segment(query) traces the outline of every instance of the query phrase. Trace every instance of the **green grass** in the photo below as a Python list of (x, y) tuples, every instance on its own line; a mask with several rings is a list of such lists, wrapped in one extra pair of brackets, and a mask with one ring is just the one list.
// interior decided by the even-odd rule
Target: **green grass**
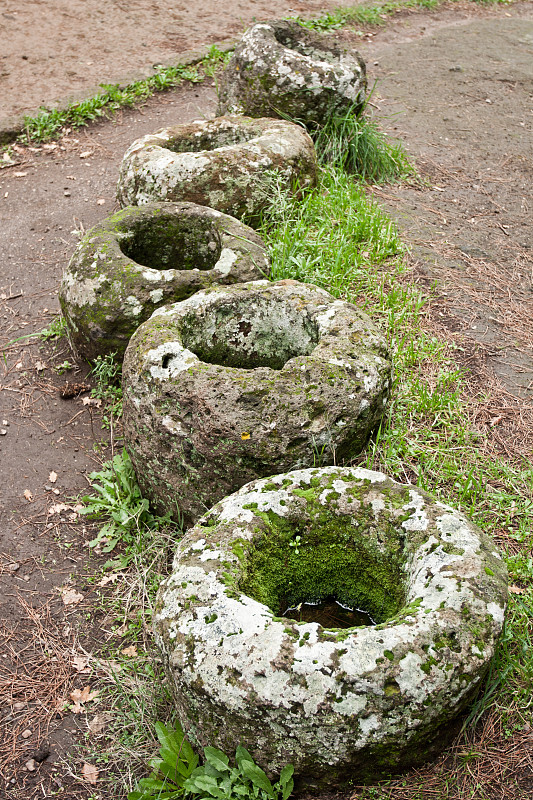
[(439, 340), (423, 330), (424, 307), (428, 299), (406, 280), (401, 244), (395, 227), (347, 173), (330, 166), (322, 170), (321, 187), (299, 202), (278, 196), (274, 201), (275, 213), (266, 221), (262, 233), (268, 243), (273, 264), (273, 279), (291, 278), (318, 285), (364, 309), (385, 332), (394, 354), (395, 379), (390, 406), (379, 429), (357, 462), (365, 467), (381, 470), (403, 482), (412, 482), (461, 510), (489, 534), (497, 534), (502, 542), (522, 549), (507, 558), (511, 581), (526, 590), (524, 594), (511, 594), (507, 622), (492, 669), (469, 717), (472, 726), (490, 706), (496, 704), (512, 729), (533, 721), (530, 698), (533, 675), (533, 566), (530, 523), (533, 500), (533, 466), (518, 459), (514, 464), (487, 450), (485, 433), (476, 431), (469, 422), (469, 406), (464, 375), (455, 358), (454, 344)]
[(206, 75), (212, 76), (216, 67), (226, 61), (229, 54), (219, 50), (216, 46), (212, 46), (208, 52), (207, 56), (195, 65), (180, 65), (163, 68), (149, 78), (131, 83), (123, 87), (119, 85), (102, 85), (102, 91), (94, 97), (70, 104), (65, 109), (44, 110), (34, 117), (26, 116), (24, 120), (24, 130), (16, 140), (23, 144), (44, 142), (60, 135), (64, 127), (78, 128), (87, 125), (95, 120), (110, 116), (121, 108), (134, 107), (151, 97), (155, 92), (173, 89), (185, 81), (196, 83), (203, 81)]
[[(299, 16), (290, 18), (297, 20), (300, 24), (309, 29), (324, 32), (334, 30), (350, 25), (373, 26), (383, 26), (390, 16), (405, 9), (433, 9), (442, 4), (442, 0), (390, 0), (392, 1), (379, 4), (364, 4), (348, 7), (340, 7), (327, 12), (321, 16), (313, 19), (303, 19)], [(493, 5), (497, 4), (510, 5), (514, 0), (473, 0), (476, 4), (485, 5)]]
[(376, 123), (365, 112), (368, 107), (368, 100), (364, 107), (357, 115), (352, 110), (343, 115), (336, 115), (327, 120), (323, 126), (312, 133), (320, 163), (331, 165), (336, 172), (354, 174), (363, 182), (376, 184), (408, 179), (416, 176), (415, 170), (409, 161), (401, 144), (397, 141), (389, 138)]

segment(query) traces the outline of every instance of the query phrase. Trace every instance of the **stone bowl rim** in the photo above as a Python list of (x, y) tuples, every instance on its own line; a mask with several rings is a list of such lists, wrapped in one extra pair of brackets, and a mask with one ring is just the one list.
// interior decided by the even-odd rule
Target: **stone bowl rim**
[[(251, 293), (244, 296), (246, 300), (254, 293), (267, 290), (268, 294), (274, 293), (274, 302), (278, 302), (277, 293), (281, 294), (279, 302), (285, 301), (297, 306), (296, 311), (304, 314), (307, 306), (297, 303), (297, 297), (290, 290), (294, 288), (300, 291), (300, 297), (308, 295), (310, 302), (318, 295), (323, 298), (327, 308), (322, 310), (324, 317), (320, 320), (318, 312), (310, 317), (317, 324), (318, 340), (310, 353), (289, 358), (279, 370), (266, 366), (261, 366), (255, 369), (264, 371), (269, 376), (266, 380), (276, 379), (275, 375), (285, 376), (289, 370), (301, 369), (306, 360), (311, 360), (315, 366), (327, 365), (328, 352), (333, 349), (338, 336), (329, 334), (329, 327), (344, 310), (351, 305), (346, 301), (335, 299), (325, 290), (312, 284), (306, 284), (286, 279), (275, 282), (261, 280), (228, 286), (220, 286), (201, 290), (185, 300), (157, 308), (148, 320), (139, 327), (130, 341), (129, 347), (135, 347), (138, 337), (142, 335), (143, 328), (155, 319), (169, 317), (170, 324), (192, 315), (200, 303), (212, 308), (232, 300), (238, 290)], [(150, 354), (157, 352), (158, 356), (172, 354), (180, 358), (181, 364), (176, 365), (175, 371), (210, 368), (215, 369), (226, 375), (228, 381), (233, 380), (233, 374), (237, 368), (203, 361), (183, 344), (178, 331), (179, 322), (176, 323), (176, 338), (166, 340), (145, 354), (145, 363)], [(348, 366), (360, 363), (361, 357), (357, 358), (345, 356)], [(170, 372), (166, 377), (160, 373), (157, 377), (162, 380), (173, 377)], [(383, 358), (376, 353), (373, 347), (371, 357)], [(289, 287), (289, 293), (283, 298), (284, 287)], [(155, 372), (151, 372), (153, 378), (157, 379)], [(330, 357), (335, 358), (334, 352)]]

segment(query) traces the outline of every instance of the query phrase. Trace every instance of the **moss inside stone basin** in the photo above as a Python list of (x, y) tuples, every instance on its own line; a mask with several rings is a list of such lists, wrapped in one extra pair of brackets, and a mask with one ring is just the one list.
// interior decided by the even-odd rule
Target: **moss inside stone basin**
[(186, 316), (180, 326), (183, 345), (198, 356), (202, 362), (244, 369), (263, 367), (279, 370), (293, 357), (309, 355), (319, 342), (319, 327), (308, 313), (298, 311), (293, 305), (279, 298), (254, 296), (217, 304)]
[(213, 268), (219, 259), (222, 251), (221, 237), (212, 220), (198, 216), (180, 216), (162, 213), (156, 216), (140, 219), (130, 226), (127, 233), (119, 241), (122, 252), (130, 259), (138, 264), (157, 270), (188, 270), (192, 269), (209, 270)]
[(263, 133), (263, 129), (252, 122), (247, 124), (243, 122), (238, 124), (232, 124), (216, 129), (210, 129), (200, 130), (188, 135), (179, 136), (169, 139), (165, 146), (170, 151), (178, 153), (209, 151), (224, 147), (240, 145), (247, 142)]
[(302, 603), (316, 603), (332, 600), (367, 613), (375, 623), (382, 623), (395, 616), (405, 604), (407, 591), (405, 569), (407, 554), (405, 547), (405, 534), (401, 528), (383, 519), (376, 523), (371, 509), (363, 509), (355, 516), (337, 516), (324, 509), (313, 518), (280, 517), (272, 511), (266, 514), (255, 512), (265, 520), (266, 527), (259, 531), (252, 542), (237, 548), (241, 564), (241, 579), (238, 585), (240, 591), (267, 605), (275, 614), (281, 616), (286, 609)]

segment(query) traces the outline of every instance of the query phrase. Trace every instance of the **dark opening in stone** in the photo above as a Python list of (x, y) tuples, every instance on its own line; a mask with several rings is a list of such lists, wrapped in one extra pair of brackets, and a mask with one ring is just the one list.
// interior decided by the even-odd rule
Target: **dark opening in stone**
[(188, 270), (192, 269), (205, 270), (212, 269), (219, 259), (222, 249), (220, 235), (211, 220), (200, 217), (185, 216), (181, 218), (171, 215), (163, 214), (138, 222), (120, 242), (121, 251), (130, 259), (143, 266), (158, 270)]
[(196, 134), (170, 139), (165, 147), (172, 152), (179, 153), (209, 151), (224, 147), (242, 144), (256, 137), (261, 135), (262, 131), (255, 125), (251, 125), (246, 127), (229, 127), (218, 130), (208, 130), (200, 132)]
[(300, 312), (287, 302), (276, 298), (260, 298), (256, 296), (249, 300), (240, 298), (188, 316), (182, 324), (181, 332), (183, 345), (194, 353), (204, 362), (243, 369), (266, 367), (278, 370), (291, 358), (309, 355), (319, 342), (318, 325), (305, 313)]
[(369, 613), (362, 609), (349, 607), (332, 598), (319, 602), (305, 602), (282, 611), (281, 616), (301, 622), (315, 622), (326, 628), (347, 628), (376, 625), (375, 621)]
[(339, 59), (338, 54), (330, 50), (326, 43), (319, 49), (308, 41), (304, 31), (290, 30), (286, 28), (280, 29), (274, 28), (274, 34), (275, 38), (282, 46), (294, 51), (315, 61), (324, 61), (331, 64), (337, 64)]
[[(357, 516), (328, 514), (321, 503), (317, 501), (315, 519), (289, 520), (270, 512), (267, 532), (256, 537), (245, 555), (244, 577), (238, 588), (244, 593), (265, 604), (277, 615), (287, 616), (287, 609), (306, 606), (304, 613), (331, 613), (333, 604), (336, 616), (341, 616), (341, 608), (361, 610), (364, 616), (346, 626), (380, 624), (394, 617), (406, 603), (406, 573), (404, 568), (407, 558), (404, 533), (400, 526), (385, 524), (376, 529), (373, 512), (364, 508), (359, 509)], [(337, 624), (329, 626), (314, 616), (312, 621), (316, 621), (325, 627), (343, 627)]]

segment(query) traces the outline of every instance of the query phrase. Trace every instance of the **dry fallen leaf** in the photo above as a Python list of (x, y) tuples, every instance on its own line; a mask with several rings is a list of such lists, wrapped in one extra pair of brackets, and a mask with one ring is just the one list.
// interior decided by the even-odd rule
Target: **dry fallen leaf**
[(82, 770), (82, 775), (85, 780), (89, 783), (93, 785), (97, 783), (99, 772), (96, 766), (92, 765), (88, 763), (84, 763)]
[(95, 407), (100, 408), (102, 403), (101, 399), (94, 398), (88, 397), (83, 397), (82, 400), (82, 404), (85, 406), (91, 406)]
[(14, 172), (14, 177), (26, 177), (28, 173), (26, 172)]
[(91, 686), (87, 686), (82, 689), (74, 689), (69, 696), (74, 703), (71, 709), (73, 713), (77, 714), (81, 713), (85, 710), (82, 704), (95, 700), (98, 696), (98, 691), (91, 692)]
[(61, 591), (63, 603), (67, 606), (79, 603), (84, 597), (83, 595), (72, 588), (64, 588), (59, 591)]
[(72, 661), (72, 665), (74, 669), (78, 672), (82, 674), (86, 674), (91, 672), (91, 668), (88, 666), (89, 662), (89, 657), (77, 655), (73, 657)]
[(57, 480), (58, 475), (57, 474), (55, 471), (51, 471), (49, 475), (49, 482), (51, 483), (55, 483)]
[(27, 488), (24, 492), (24, 496), (27, 501), (30, 502), (33, 500), (33, 493), (28, 489)]
[(97, 734), (102, 732), (105, 728), (109, 720), (108, 716), (105, 714), (96, 714), (88, 724), (88, 729), (91, 734)]
[(109, 573), (111, 574), (104, 575), (98, 583), (97, 585), (100, 587), (105, 587), (108, 583), (112, 583), (116, 582), (121, 575), (121, 573)]
[(509, 592), (515, 594), (522, 594), (526, 593), (527, 589), (514, 585), (510, 585), (509, 588)]
[(79, 154), (80, 159), (84, 159), (92, 155), (94, 151), (92, 150), (88, 150), (83, 152)]
[(130, 657), (135, 657), (138, 655), (137, 651), (136, 646), (132, 645), (125, 648), (121, 651), (123, 655)]

